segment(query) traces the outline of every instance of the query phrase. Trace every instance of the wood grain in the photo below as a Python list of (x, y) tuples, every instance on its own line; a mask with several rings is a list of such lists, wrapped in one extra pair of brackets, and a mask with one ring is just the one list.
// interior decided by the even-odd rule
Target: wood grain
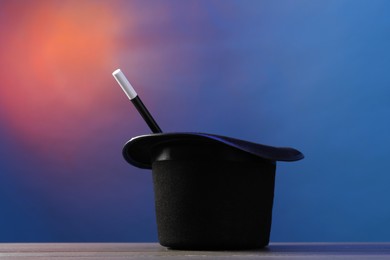
[(109, 259), (189, 259), (193, 260), (204, 259), (293, 259), (390, 259), (390, 243), (271, 243), (270, 246), (262, 250), (244, 251), (188, 251), (170, 250), (163, 247), (156, 243), (0, 243), (0, 259)]

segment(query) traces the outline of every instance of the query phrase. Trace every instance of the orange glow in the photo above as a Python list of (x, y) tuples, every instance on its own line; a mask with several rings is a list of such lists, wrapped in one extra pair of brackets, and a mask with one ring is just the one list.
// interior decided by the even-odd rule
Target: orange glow
[(89, 116), (92, 112), (92, 104), (105, 101), (105, 88), (112, 82), (111, 73), (116, 66), (114, 62), (116, 46), (114, 38), (121, 23), (110, 1), (101, 2), (79, 1), (26, 1), (27, 5), (23, 2), (2, 7), (6, 12), (7, 27), (3, 26), (3, 41), (0, 46), (1, 59), (0, 64), (0, 109), (5, 109), (7, 120), (15, 130), (25, 137), (39, 140), (46, 137), (48, 132), (57, 131), (65, 124), (72, 124), (72, 120)]

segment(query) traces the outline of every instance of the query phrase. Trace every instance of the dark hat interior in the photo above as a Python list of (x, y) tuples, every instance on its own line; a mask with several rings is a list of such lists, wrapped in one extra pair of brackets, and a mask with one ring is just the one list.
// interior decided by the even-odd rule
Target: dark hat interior
[[(237, 155), (241, 158), (240, 152), (244, 156), (247, 155), (261, 159), (272, 161), (296, 161), (304, 158), (304, 155), (296, 149), (285, 147), (276, 147), (264, 145), (246, 141), (228, 137), (210, 134), (198, 133), (158, 133), (138, 136), (133, 138), (126, 143), (123, 149), (123, 155), (127, 162), (137, 167), (145, 169), (152, 169), (152, 164), (156, 157), (152, 152), (158, 147), (168, 146), (172, 144), (180, 142), (181, 144), (186, 143), (190, 144), (197, 143), (208, 143), (220, 146), (221, 151), (226, 150), (235, 150)], [(191, 149), (191, 145), (189, 145), (187, 149)], [(228, 153), (220, 153), (223, 154), (230, 154)]]

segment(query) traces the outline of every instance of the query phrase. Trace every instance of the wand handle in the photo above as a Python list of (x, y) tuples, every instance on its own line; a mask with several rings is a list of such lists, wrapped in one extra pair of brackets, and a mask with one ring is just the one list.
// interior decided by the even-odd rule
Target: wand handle
[(135, 98), (131, 99), (131, 101), (134, 105), (143, 118), (146, 122), (149, 127), (152, 131), (154, 133), (162, 133), (162, 131), (160, 127), (158, 125), (141, 100), (138, 95)]

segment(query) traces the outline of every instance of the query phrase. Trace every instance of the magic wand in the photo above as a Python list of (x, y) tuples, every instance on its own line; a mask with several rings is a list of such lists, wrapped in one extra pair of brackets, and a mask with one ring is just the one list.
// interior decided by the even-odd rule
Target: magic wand
[(153, 133), (162, 133), (162, 131), (147, 109), (138, 95), (130, 83), (120, 69), (116, 69), (112, 74), (113, 76), (131, 101), (143, 118), (146, 122)]

